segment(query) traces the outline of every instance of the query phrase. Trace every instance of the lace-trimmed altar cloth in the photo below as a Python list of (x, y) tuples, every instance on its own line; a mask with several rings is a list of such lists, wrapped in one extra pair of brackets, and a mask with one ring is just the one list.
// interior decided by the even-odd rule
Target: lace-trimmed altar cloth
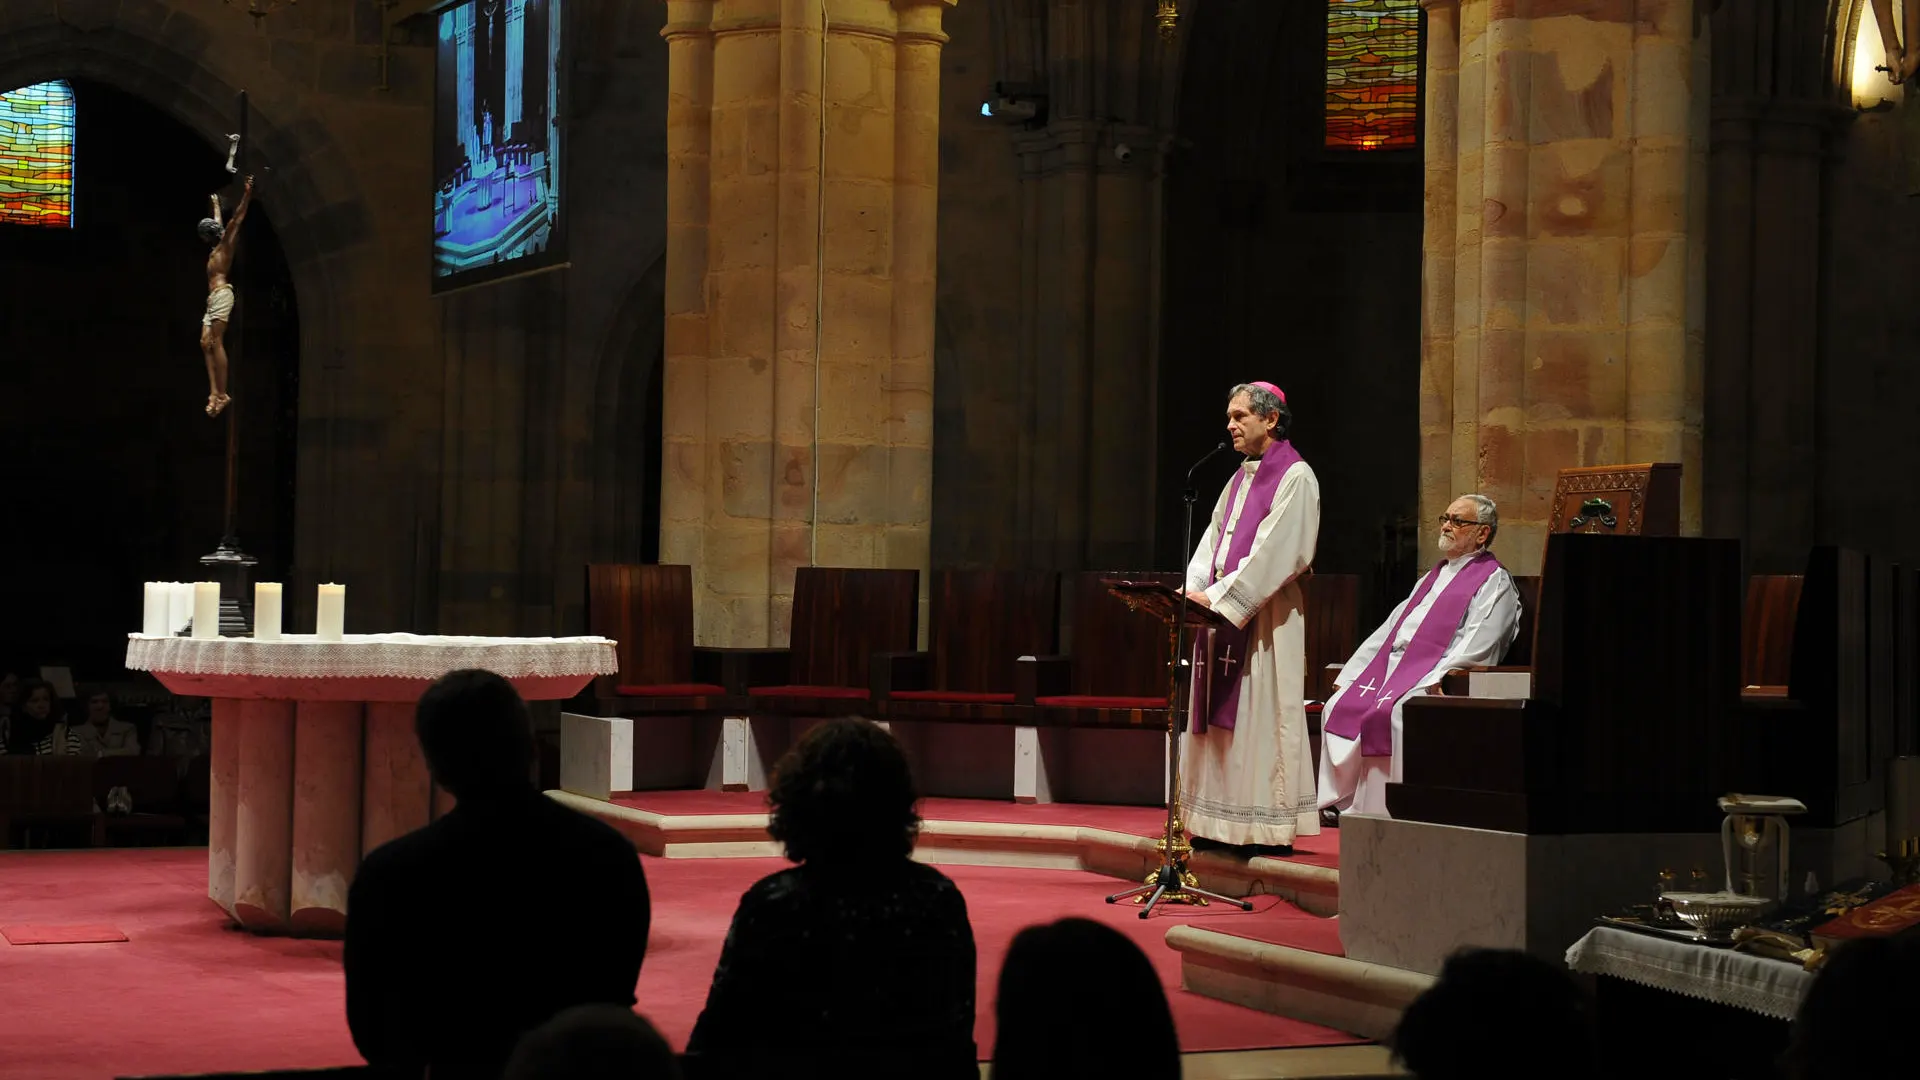
[(189, 675), (262, 678), (435, 680), (451, 671), (478, 667), (515, 680), (610, 675), (618, 672), (615, 642), (601, 637), (532, 638), (438, 636), (390, 633), (363, 635), (350, 634), (337, 641), (322, 641), (312, 635), (286, 635), (278, 640), (260, 641), (249, 638), (215, 638), (165, 637), (130, 634), (126, 662), (128, 669)]
[(1566, 961), (1572, 971), (1613, 977), (1677, 994), (1738, 1008), (1781, 1020), (1792, 1020), (1815, 976), (1796, 964), (1760, 956), (1603, 926), (1595, 928), (1567, 950)]

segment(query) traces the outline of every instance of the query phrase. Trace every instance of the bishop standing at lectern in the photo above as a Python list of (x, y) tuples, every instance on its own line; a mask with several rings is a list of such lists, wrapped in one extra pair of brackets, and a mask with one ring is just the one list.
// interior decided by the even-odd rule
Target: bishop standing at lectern
[(1290, 854), (1296, 836), (1318, 834), (1320, 827), (1304, 701), (1306, 631), (1299, 580), (1313, 562), (1320, 517), (1317, 477), (1287, 440), (1292, 417), (1283, 393), (1270, 382), (1237, 385), (1228, 396), (1227, 425), (1233, 448), (1246, 457), (1225, 488), (1185, 573), (1189, 599), (1222, 615), (1236, 627), (1203, 632), (1196, 642), (1189, 723), (1181, 747), (1181, 796), (1186, 824), (1196, 847), (1235, 846), (1253, 854)]
[(1437, 692), (1441, 679), (1453, 668), (1497, 664), (1517, 637), (1520, 599), (1513, 579), (1489, 549), (1498, 528), (1497, 506), (1487, 497), (1471, 493), (1455, 500), (1439, 520), (1438, 550), (1442, 558), (1351, 657), (1335, 680), (1336, 689), (1323, 710), (1322, 755), (1318, 780), (1321, 806), (1386, 816), (1386, 784), (1402, 780), (1402, 704), (1407, 696)]

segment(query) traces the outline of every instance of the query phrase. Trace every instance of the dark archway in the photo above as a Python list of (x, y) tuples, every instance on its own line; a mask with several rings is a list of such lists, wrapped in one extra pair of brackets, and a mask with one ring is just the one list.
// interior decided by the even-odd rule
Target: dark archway
[(634, 283), (622, 301), (598, 359), (594, 413), (593, 526), (590, 559), (596, 562), (656, 562), (659, 554), (663, 423), (663, 387), (665, 255), (663, 251)]
[[(1422, 179), (1418, 151), (1357, 156), (1323, 150), (1326, 11), (1324, 3), (1206, 0), (1186, 25), (1188, 63), (1183, 73), (1178, 134), (1167, 168), (1159, 470), (1162, 510), (1155, 538), (1159, 565), (1182, 566), (1179, 490), (1190, 463), (1224, 436), (1225, 391), (1238, 382), (1268, 378), (1286, 389), (1295, 415), (1295, 443), (1316, 472), (1322, 491), (1317, 570), (1364, 575), (1363, 615), (1385, 612), (1408, 584), (1408, 543), (1418, 510)], [(1203, 472), (1195, 530), (1201, 528), (1231, 464), (1223, 457)]]
[[(77, 113), (75, 229), (3, 228), (0, 238), (0, 317), (14, 362), (0, 367), (0, 489), (11, 493), (18, 527), (0, 532), (0, 590), (9, 618), (0, 622), (0, 647), (23, 663), (70, 665), (81, 678), (108, 678), (119, 671), (126, 631), (138, 627), (141, 581), (197, 578), (197, 559), (219, 542), (222, 525), (226, 424), (203, 416), (206, 382), (197, 338), (205, 300), (204, 249), (192, 227), (206, 212), (206, 195), (232, 183), (214, 149), (152, 104), (107, 84), (74, 78)], [(270, 207), (249, 213), (233, 273), (239, 301), (229, 333), (240, 447), (238, 534), (276, 580), (291, 562), (299, 328), (294, 286)]]

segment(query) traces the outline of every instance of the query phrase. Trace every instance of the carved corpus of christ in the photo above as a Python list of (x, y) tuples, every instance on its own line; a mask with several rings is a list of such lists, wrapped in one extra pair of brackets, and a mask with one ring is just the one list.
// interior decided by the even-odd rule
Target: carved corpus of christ
[(1916, 39), (1920, 39), (1920, 0), (1909, 0), (1903, 6), (1903, 19), (1897, 21), (1894, 9), (1894, 0), (1872, 0), (1872, 6), (1886, 54), (1885, 70), (1891, 83), (1902, 84), (1920, 70), (1920, 48), (1916, 44)]

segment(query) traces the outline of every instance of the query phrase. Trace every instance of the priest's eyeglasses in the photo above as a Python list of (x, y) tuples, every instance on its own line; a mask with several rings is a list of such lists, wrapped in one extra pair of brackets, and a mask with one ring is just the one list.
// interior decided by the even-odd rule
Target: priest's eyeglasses
[(1459, 528), (1467, 528), (1474, 527), (1485, 524), (1479, 521), (1448, 514), (1441, 514), (1437, 520), (1443, 526), (1450, 523)]

